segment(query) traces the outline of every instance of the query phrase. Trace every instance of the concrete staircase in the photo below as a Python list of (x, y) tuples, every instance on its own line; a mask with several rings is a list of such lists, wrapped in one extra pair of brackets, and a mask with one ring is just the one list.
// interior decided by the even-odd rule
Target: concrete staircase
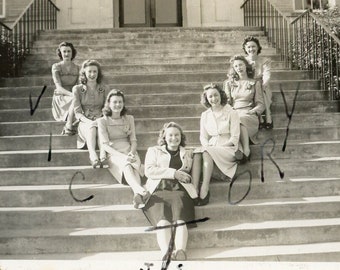
[[(286, 70), (273, 49), (269, 48), (263, 33), (256, 28), (190, 29), (164, 28), (150, 29), (48, 31), (42, 32), (24, 66), (23, 77), (0, 80), (0, 102), (0, 259), (77, 259), (160, 260), (155, 233), (144, 231), (149, 225), (141, 211), (132, 208), (132, 193), (128, 187), (117, 184), (106, 169), (90, 169), (87, 150), (75, 150), (76, 138), (59, 135), (64, 124), (53, 122), (50, 103), (53, 90), (50, 72), (51, 64), (58, 61), (54, 53), (57, 44), (64, 40), (73, 42), (78, 50), (78, 56), (75, 61), (79, 63), (88, 58), (94, 58), (102, 62), (106, 83), (125, 92), (129, 111), (136, 119), (136, 127), (140, 153), (143, 158), (147, 147), (156, 144), (158, 132), (164, 122), (173, 120), (183, 125), (190, 146), (199, 145), (199, 116), (204, 109), (199, 103), (202, 86), (210, 82), (221, 82), (225, 80), (228, 60), (234, 53), (241, 53), (241, 42), (246, 35), (257, 35), (264, 48), (263, 53), (273, 59), (273, 111), (275, 128), (271, 131), (260, 131), (261, 142), (272, 137), (277, 143), (272, 155), (286, 176), (281, 180), (275, 166), (265, 157), (264, 167), (265, 183), (260, 181), (261, 145), (252, 145), (252, 162), (238, 168), (239, 174), (248, 168), (252, 173), (251, 191), (244, 201), (237, 205), (230, 205), (227, 200), (229, 184), (215, 181), (211, 184), (211, 204), (196, 209), (197, 218), (209, 217), (210, 220), (189, 231), (188, 254), (190, 260), (263, 261), (340, 261), (340, 149), (339, 145), (340, 117), (338, 102), (327, 101), (327, 94), (320, 91), (320, 82), (312, 79), (310, 72)], [(296, 108), (290, 127), (286, 152), (281, 151), (288, 121), (279, 89), (280, 83), (285, 92), (290, 110), (298, 83), (300, 87)], [(249, 179), (241, 176), (232, 187), (232, 200), (240, 199), (248, 189)], [(80, 199), (94, 194), (93, 199), (83, 203), (74, 202), (68, 190), (71, 178), (78, 171), (84, 173), (84, 180), (79, 173), (74, 180), (73, 193)], [(29, 113), (29, 93), (36, 99), (47, 84), (47, 90), (33, 116)], [(48, 161), (50, 133), (52, 133), (52, 160)]]

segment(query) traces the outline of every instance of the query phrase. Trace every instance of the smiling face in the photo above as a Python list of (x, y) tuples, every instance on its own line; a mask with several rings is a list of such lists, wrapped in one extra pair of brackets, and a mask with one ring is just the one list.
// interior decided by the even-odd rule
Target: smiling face
[(247, 75), (246, 68), (246, 63), (244, 61), (240, 60), (235, 60), (233, 63), (233, 67), (236, 73), (241, 77)]
[(255, 43), (257, 42), (252, 41), (248, 41), (245, 45), (244, 47), (247, 54), (251, 56), (255, 56), (258, 55), (258, 51), (259, 49), (257, 44)]
[(221, 98), (220, 94), (218, 90), (214, 88), (211, 88), (207, 90), (206, 95), (207, 100), (211, 106), (211, 107), (215, 107), (221, 105)]
[(72, 51), (71, 47), (67, 46), (63, 46), (60, 48), (60, 52), (63, 60), (66, 61), (71, 61), (72, 59)]
[(87, 78), (88, 82), (96, 82), (96, 81), (98, 77), (98, 70), (97, 66), (91, 65), (89, 66), (88, 66), (84, 69), (86, 78)]
[(173, 150), (173, 151), (177, 150), (181, 142), (181, 133), (179, 129), (175, 127), (170, 127), (165, 130), (165, 141), (169, 150)]
[(110, 97), (109, 103), (109, 107), (113, 113), (118, 113), (120, 114), (124, 107), (124, 104), (123, 97), (121, 96), (114, 95)]

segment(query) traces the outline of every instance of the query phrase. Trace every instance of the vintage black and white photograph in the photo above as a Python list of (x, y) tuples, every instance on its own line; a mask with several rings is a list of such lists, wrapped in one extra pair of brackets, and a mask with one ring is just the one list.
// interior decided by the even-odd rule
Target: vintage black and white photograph
[(0, 0), (0, 270), (157, 270), (197, 270), (220, 269), (247, 270), (291, 270), (340, 269), (340, 0), (29, 0)]

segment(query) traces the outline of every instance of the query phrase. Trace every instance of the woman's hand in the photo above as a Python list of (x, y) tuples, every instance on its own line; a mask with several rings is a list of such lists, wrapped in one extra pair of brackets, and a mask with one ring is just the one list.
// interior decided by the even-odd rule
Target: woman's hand
[(183, 183), (190, 183), (191, 181), (191, 176), (188, 174), (182, 171), (178, 170), (175, 173), (174, 178)]
[(136, 159), (135, 155), (131, 152), (130, 151), (127, 155), (127, 161), (132, 163), (136, 161)]
[(250, 115), (256, 115), (256, 111), (252, 110), (249, 110), (248, 113)]

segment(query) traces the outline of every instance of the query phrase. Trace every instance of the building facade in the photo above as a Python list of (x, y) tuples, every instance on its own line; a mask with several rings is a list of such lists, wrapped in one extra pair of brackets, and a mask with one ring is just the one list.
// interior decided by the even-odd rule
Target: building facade
[(135, 27), (172, 26), (195, 27), (213, 27), (236, 26), (243, 26), (243, 12), (240, 7), (244, 0), (94, 0), (87, 2), (80, 0), (54, 0), (60, 10), (58, 14), (58, 29), (104, 28)]

